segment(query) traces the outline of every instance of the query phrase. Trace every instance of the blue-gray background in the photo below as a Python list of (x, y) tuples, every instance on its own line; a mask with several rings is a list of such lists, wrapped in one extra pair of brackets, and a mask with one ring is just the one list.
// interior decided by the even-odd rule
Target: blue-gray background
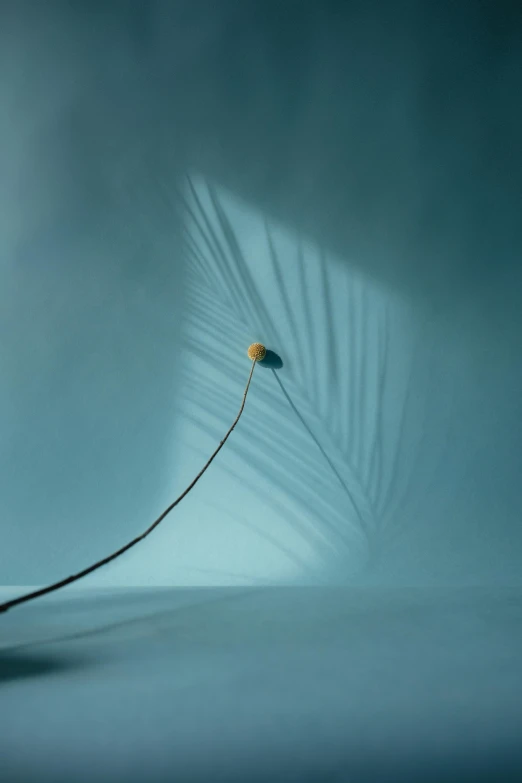
[(41, 584), (87, 565), (139, 533), (192, 479), (228, 428), (238, 408), (249, 367), (245, 347), (259, 339), (282, 358), (281, 370), (257, 368), (243, 419), (211, 470), (153, 536), (122, 559), (90, 578), (91, 585), (341, 583), (356, 579), (385, 584), (502, 584), (520, 581), (522, 489), (521, 146), (521, 6), (505, 2), (286, 2), (14, 3), (0, 4), (0, 584)]
[(0, 615), (0, 779), (14, 783), (117, 781), (257, 782), (502, 781), (522, 779), (521, 558), (522, 205), (522, 5), (500, 1), (169, 0), (48, 2), (0, 1), (0, 601), (86, 566), (140, 533), (192, 480), (234, 420), (248, 374), (247, 346), (260, 339), (273, 352), (270, 365), (256, 366), (244, 415), (224, 449), (197, 486), (146, 541), (84, 582)]

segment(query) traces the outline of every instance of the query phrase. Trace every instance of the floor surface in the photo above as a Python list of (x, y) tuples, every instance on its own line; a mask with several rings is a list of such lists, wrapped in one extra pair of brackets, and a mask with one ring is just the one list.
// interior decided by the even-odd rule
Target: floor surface
[[(1, 782), (167, 781), (400, 781), (522, 780), (522, 590), (386, 590), (366, 588), (264, 588), (88, 590), (72, 589), (14, 609), (0, 617), (0, 778)], [(15, 595), (15, 588), (2, 588), (1, 596)]]

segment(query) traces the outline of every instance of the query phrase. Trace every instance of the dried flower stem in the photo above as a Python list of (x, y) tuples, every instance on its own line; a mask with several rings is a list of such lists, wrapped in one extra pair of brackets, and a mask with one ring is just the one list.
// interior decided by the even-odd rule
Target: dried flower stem
[(162, 513), (143, 533), (110, 555), (83, 570), (60, 581), (45, 587), (0, 604), (0, 613), (5, 612), (15, 606), (32, 600), (62, 588), (84, 577), (119, 557), (139, 542), (146, 538), (160, 523), (181, 501), (195, 485), (210, 465), (225, 443), (237, 424), (244, 410), (246, 399), (256, 362), (254, 358), (239, 411), (232, 425), (219, 445), (200, 472), (179, 497), (165, 509)]

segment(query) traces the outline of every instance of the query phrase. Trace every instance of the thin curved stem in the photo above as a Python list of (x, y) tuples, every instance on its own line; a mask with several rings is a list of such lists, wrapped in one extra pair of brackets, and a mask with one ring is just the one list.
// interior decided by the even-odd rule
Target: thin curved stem
[(237, 424), (243, 412), (256, 361), (254, 359), (250, 372), (239, 411), (232, 425), (219, 445), (203, 468), (181, 495), (165, 509), (162, 513), (144, 532), (110, 555), (85, 569), (60, 581), (45, 587), (0, 604), (0, 613), (5, 612), (17, 605), (24, 603), (62, 588), (84, 577), (119, 557), (139, 542), (146, 538), (181, 501), (195, 485), (210, 465), (225, 443)]

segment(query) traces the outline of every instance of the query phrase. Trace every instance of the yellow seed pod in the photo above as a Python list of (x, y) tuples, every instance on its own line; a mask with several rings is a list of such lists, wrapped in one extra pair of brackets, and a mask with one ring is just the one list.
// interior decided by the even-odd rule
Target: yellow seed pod
[(265, 358), (266, 354), (266, 349), (264, 345), (260, 343), (254, 343), (249, 346), (247, 354), (252, 361), (261, 361)]

